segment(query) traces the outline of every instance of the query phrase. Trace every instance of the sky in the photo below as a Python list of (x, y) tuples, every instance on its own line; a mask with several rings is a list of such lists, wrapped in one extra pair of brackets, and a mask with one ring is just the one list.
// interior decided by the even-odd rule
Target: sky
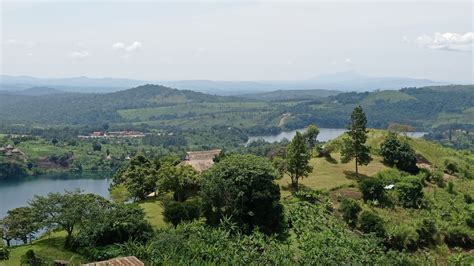
[(474, 1), (420, 2), (342, 2), (338, 1), (280, 2), (259, 1), (233, 2), (229, 1), (211, 2), (163, 2), (159, 1), (141, 2), (120, 2), (110, 1), (98, 3), (84, 2), (6, 1), (0, 0), (1, 15), (0, 54), (0, 73), (7, 75), (26, 75), (45, 78), (56, 78), (84, 76), (143, 79), (148, 80), (185, 80), (198, 79), (221, 80), (303, 80), (331, 73), (353, 71), (372, 76), (394, 76), (430, 79), (440, 81), (473, 83), (473, 45), (474, 40), (473, 19)]

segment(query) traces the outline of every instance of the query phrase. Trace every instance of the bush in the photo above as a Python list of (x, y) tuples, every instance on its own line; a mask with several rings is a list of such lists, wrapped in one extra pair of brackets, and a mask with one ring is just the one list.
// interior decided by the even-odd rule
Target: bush
[(444, 163), (445, 172), (449, 174), (454, 175), (459, 172), (459, 167), (457, 163), (457, 162), (454, 161), (449, 159), (446, 159)]
[(435, 245), (439, 242), (439, 238), (438, 229), (436, 224), (435, 221), (428, 219), (424, 219), (417, 230), (416, 230), (419, 236), (419, 241), (421, 246), (430, 246)]
[(448, 193), (452, 194), (456, 194), (454, 188), (454, 184), (451, 180), (450, 182), (449, 180), (447, 189)]
[(373, 233), (377, 236), (382, 237), (385, 235), (384, 223), (382, 219), (376, 214), (372, 212), (368, 211), (364, 211), (360, 214), (359, 218), (359, 222), (360, 230), (365, 233)]
[(4, 246), (3, 241), (4, 240), (0, 240), (1, 241), (0, 246), (0, 261), (3, 260), (8, 260), (9, 258), (10, 251), (8, 247)]
[(399, 196), (399, 201), (403, 207), (408, 208), (420, 208), (421, 204), (424, 194), (423, 193), (423, 186), (421, 181), (419, 177), (415, 176), (409, 176), (403, 178), (401, 182), (398, 182), (395, 186)]
[(460, 247), (469, 249), (473, 249), (474, 247), (474, 237), (472, 233), (467, 229), (463, 227), (457, 226), (453, 227), (448, 228), (447, 232), (446, 232), (444, 240), (447, 245), (451, 247)]
[(356, 226), (358, 218), (359, 213), (362, 209), (356, 201), (352, 199), (344, 199), (341, 204), (340, 210), (342, 213), (343, 219), (347, 222), (349, 226), (354, 227)]
[(386, 203), (386, 198), (384, 186), (383, 181), (377, 178), (367, 178), (362, 181), (359, 185), (359, 189), (360, 189), (363, 195), (363, 199), (365, 202), (368, 201), (378, 201), (378, 203), (382, 204)]
[(135, 204), (109, 204), (107, 208), (102, 208), (100, 207), (94, 211), (94, 215), (85, 221), (80, 225), (74, 245), (78, 247), (91, 247), (106, 246), (108, 245), (122, 243), (131, 239), (144, 242), (152, 238), (154, 233), (153, 229), (150, 224), (145, 218), (145, 214), (142, 208)]
[(380, 146), (380, 153), (384, 159), (384, 162), (391, 166), (395, 165), (398, 169), (414, 174), (418, 173), (419, 168), (415, 165), (417, 161), (415, 152), (407, 142), (403, 142), (399, 140), (397, 134), (393, 133), (389, 133), (389, 135), (385, 138), (384, 142)]
[(378, 178), (383, 181), (384, 185), (394, 184), (400, 181), (402, 177), (402, 173), (398, 170), (394, 168), (387, 168), (389, 169), (385, 169), (378, 172), (375, 177)]
[(474, 228), (474, 211), (471, 211), (469, 215), (466, 219), (466, 223), (470, 228)]
[(470, 204), (474, 202), (473, 199), (473, 197), (469, 194), (464, 194), (464, 199), (465, 203)]
[(29, 249), (21, 258), (21, 265), (39, 266), (42, 265), (49, 265), (49, 264), (45, 259), (38, 257), (32, 249)]
[(164, 211), (163, 213), (165, 221), (174, 225), (175, 226), (182, 222), (192, 221), (198, 219), (201, 213), (200, 210), (200, 204), (195, 200), (191, 200), (191, 199), (183, 202), (171, 201), (164, 203)]
[(406, 250), (413, 251), (417, 249), (418, 245), (419, 236), (415, 229), (411, 226), (403, 225), (401, 225), (392, 227), (387, 230), (387, 234), (385, 242), (387, 246), (393, 249), (396, 249), (400, 251)]
[(101, 151), (102, 147), (102, 145), (98, 142), (94, 142), (93, 141), (92, 146), (93, 151)]

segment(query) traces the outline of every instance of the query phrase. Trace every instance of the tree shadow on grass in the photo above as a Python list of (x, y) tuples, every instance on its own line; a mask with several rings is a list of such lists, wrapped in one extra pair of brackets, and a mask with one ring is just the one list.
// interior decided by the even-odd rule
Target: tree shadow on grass
[(324, 157), (326, 161), (332, 164), (338, 164), (337, 160), (333, 158), (330, 156), (326, 156)]
[(357, 175), (355, 171), (351, 171), (345, 170), (343, 172), (346, 178), (352, 180), (356, 180), (354, 181), (360, 182), (370, 177), (366, 175), (360, 173)]

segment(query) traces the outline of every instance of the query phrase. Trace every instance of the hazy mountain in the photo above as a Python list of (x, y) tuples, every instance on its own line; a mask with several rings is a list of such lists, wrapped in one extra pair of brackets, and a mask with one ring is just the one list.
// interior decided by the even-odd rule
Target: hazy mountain
[(28, 89), (20, 90), (12, 90), (4, 91), (0, 90), (0, 94), (1, 93), (13, 94), (18, 95), (33, 96), (48, 95), (66, 93), (66, 92), (52, 88), (48, 87), (33, 87)]
[(343, 92), (339, 91), (331, 90), (325, 90), (315, 89), (313, 90), (280, 90), (268, 92), (248, 94), (238, 95), (241, 97), (247, 99), (259, 100), (268, 101), (277, 101), (298, 100), (303, 100), (321, 98), (336, 95)]
[(327, 90), (350, 91), (368, 91), (394, 89), (398, 89), (406, 87), (418, 87), (450, 84), (447, 82), (442, 82), (425, 79), (419, 79), (400, 77), (372, 77), (351, 71), (319, 76), (305, 80), (281, 81), (276, 80), (258, 81), (222, 81), (204, 80), (150, 81), (127, 79), (103, 78), (94, 78), (80, 77), (56, 79), (44, 79), (25, 76), (16, 76), (0, 75), (0, 90), (21, 90), (32, 87), (45, 86), (68, 92), (82, 92), (105, 93), (118, 91), (146, 84), (160, 84), (169, 87), (180, 89), (196, 91), (214, 95), (238, 95), (259, 93), (282, 90)]

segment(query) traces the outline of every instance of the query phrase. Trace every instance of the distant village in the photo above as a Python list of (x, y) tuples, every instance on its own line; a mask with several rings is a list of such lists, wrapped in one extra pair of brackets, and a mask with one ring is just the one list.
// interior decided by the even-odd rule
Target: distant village
[(138, 131), (113, 131), (109, 132), (99, 131), (95, 131), (88, 135), (80, 135), (77, 137), (81, 139), (96, 138), (136, 138), (143, 137), (146, 135), (142, 132)]

